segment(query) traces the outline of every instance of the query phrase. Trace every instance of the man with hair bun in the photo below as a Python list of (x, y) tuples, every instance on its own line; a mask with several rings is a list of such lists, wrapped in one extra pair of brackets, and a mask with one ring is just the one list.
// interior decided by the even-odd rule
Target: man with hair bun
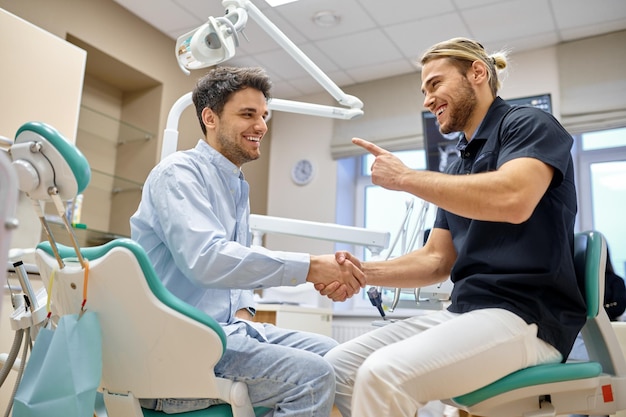
[(421, 58), (421, 84), (425, 107), (436, 116), (442, 133), (462, 132), (457, 147), (461, 157), (449, 165), (445, 173), (410, 169), (391, 153), (363, 139), (354, 138), (352, 142), (376, 156), (372, 169), (372, 182), (388, 189), (408, 192), (437, 206), (437, 216), (427, 242), (422, 248), (394, 259), (361, 263), (367, 285), (408, 288), (421, 287), (441, 282), (450, 277), (454, 285), (448, 309), (393, 322), (336, 347), (324, 357), (334, 366), (337, 382), (336, 403), (344, 417), (412, 417), (428, 402), (465, 394), (495, 381), (519, 369), (543, 363), (559, 363), (567, 357), (578, 333), (585, 321), (585, 303), (576, 279), (573, 257), (574, 225), (577, 207), (571, 147), (573, 142), (571, 135), (547, 112), (532, 107), (511, 107), (497, 95), (500, 84), (498, 73), (507, 66), (507, 55), (503, 52), (488, 54), (478, 42), (461, 37), (433, 45)]

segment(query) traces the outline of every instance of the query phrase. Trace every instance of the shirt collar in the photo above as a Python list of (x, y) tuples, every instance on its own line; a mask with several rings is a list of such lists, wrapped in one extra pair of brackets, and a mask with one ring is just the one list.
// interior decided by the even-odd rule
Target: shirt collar
[(239, 167), (238, 167), (210, 145), (205, 141), (206, 140), (201, 139), (197, 143), (196, 148), (201, 154), (210, 159), (213, 163), (220, 171), (229, 176), (235, 176), (243, 180), (244, 178), (243, 173)]
[(498, 125), (502, 115), (511, 107), (504, 100), (497, 96), (490, 106), (485, 116), (479, 125), (473, 137), (474, 138), (478, 138), (487, 139), (491, 133)]
[[(486, 140), (494, 129), (497, 127), (502, 115), (507, 111), (510, 106), (504, 100), (497, 96), (490, 106), (484, 118), (482, 119), (473, 135), (472, 140), (478, 139), (481, 140)], [(466, 149), (470, 141), (469, 142), (462, 131), (457, 146), (457, 150), (462, 151)]]

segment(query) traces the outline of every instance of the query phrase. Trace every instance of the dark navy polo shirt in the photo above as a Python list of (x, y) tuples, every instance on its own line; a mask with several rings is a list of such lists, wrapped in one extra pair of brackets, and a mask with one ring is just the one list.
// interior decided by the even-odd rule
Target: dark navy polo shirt
[(574, 225), (577, 207), (572, 158), (570, 152), (573, 140), (570, 134), (548, 113), (532, 107), (520, 107), (513, 109), (498, 96), (492, 104), (474, 137), (469, 143), (463, 137), (458, 144), (461, 156), (448, 167), (447, 173), (458, 175), (471, 174), (496, 170), (506, 162), (516, 158), (526, 157), (535, 158), (554, 167), (554, 179), (529, 219), (521, 224), (473, 220), (439, 209), (434, 227), (450, 230), (458, 257), (451, 271), (451, 279), (454, 283), (449, 310), (458, 313), (487, 308), (501, 308), (513, 312), (529, 323), (538, 324), (538, 337), (556, 347), (566, 359), (577, 335), (585, 321), (585, 302), (576, 279), (573, 258)]

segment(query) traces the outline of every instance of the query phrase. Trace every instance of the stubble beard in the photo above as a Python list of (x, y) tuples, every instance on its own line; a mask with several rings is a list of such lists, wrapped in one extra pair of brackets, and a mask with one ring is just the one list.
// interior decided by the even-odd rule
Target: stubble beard
[(475, 109), (476, 105), (476, 95), (474, 91), (466, 77), (461, 77), (461, 84), (458, 89), (457, 99), (453, 103), (453, 108), (449, 115), (449, 122), (440, 127), (440, 133), (445, 134), (463, 131)]
[(236, 165), (240, 167), (245, 163), (255, 160), (259, 158), (259, 154), (257, 153), (253, 155), (245, 150), (242, 146), (233, 140), (229, 140), (227, 136), (220, 132), (219, 132), (216, 137), (221, 149), (221, 153), (228, 159)]

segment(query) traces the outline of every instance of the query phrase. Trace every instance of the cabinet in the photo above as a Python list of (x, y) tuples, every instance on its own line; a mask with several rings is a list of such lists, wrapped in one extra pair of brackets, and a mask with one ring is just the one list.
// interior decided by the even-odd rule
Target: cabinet
[(309, 307), (287, 304), (260, 304), (256, 306), (256, 314), (253, 321), (275, 324), (276, 326), (288, 329), (306, 331), (320, 334), (332, 337), (332, 309)]

